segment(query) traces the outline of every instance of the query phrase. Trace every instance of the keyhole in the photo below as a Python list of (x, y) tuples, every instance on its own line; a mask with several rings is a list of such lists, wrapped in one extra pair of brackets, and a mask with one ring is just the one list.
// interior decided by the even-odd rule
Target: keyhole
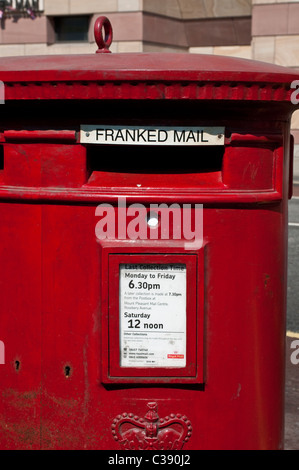
[(69, 378), (68, 377), (70, 376), (71, 368), (71, 367), (67, 365), (67, 367), (66, 365), (64, 369), (65, 371), (65, 377)]
[(15, 367), (16, 371), (19, 371), (20, 365), (20, 361), (16, 360), (15, 363)]

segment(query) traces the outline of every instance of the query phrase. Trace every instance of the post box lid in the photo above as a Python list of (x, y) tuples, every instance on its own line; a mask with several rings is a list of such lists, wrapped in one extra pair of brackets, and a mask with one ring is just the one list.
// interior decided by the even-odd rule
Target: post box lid
[[(129, 99), (196, 99), (270, 101), (290, 101), (293, 90), (291, 85), (299, 76), (298, 71), (276, 65), (245, 59), (222, 56), (181, 53), (101, 53), (103, 54), (6, 57), (0, 59), (0, 79), (5, 85), (5, 99)], [(99, 20), (109, 22), (106, 18), (101, 16)], [(105, 41), (101, 38), (101, 44), (105, 46)], [(108, 48), (104, 48), (100, 52), (107, 52)], [(99, 39), (96, 34), (96, 40), (99, 47)]]

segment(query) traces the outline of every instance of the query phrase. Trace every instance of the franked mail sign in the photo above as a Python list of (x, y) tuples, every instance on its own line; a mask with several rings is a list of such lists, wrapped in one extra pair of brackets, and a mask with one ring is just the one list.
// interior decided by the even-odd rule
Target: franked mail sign
[(119, 309), (120, 321), (120, 367), (186, 367), (186, 264), (120, 264), (120, 305)]
[(82, 125), (80, 132), (80, 142), (87, 144), (102, 144), (125, 145), (162, 145), (175, 146), (179, 145), (184, 146), (189, 145), (196, 146), (205, 146), (224, 145), (224, 135), (225, 129), (222, 127), (151, 127), (127, 126), (97, 125)]

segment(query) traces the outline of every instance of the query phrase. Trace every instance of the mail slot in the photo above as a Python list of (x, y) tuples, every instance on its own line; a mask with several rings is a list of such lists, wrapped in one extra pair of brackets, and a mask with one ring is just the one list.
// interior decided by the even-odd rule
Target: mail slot
[(295, 70), (236, 58), (172, 53), (109, 54), (112, 32), (109, 20), (101, 16), (94, 27), (99, 54), (85, 55), (5, 58), (0, 60), (0, 78), (5, 88), (5, 100), (0, 117), (0, 294), (1, 298), (0, 339), (6, 354), (0, 366), (1, 395), (0, 408), (1, 425), (0, 442), (1, 449), (56, 449), (145, 450), (282, 449), (284, 440), (284, 361), (286, 302), (287, 204), (292, 191), (290, 118), (296, 107), (291, 101), (291, 84), (296, 78)]

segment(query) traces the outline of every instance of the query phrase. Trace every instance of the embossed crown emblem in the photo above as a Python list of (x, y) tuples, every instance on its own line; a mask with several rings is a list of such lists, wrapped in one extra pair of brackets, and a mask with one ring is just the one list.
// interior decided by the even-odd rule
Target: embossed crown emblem
[(112, 433), (114, 438), (124, 450), (180, 450), (189, 439), (192, 433), (192, 427), (191, 423), (186, 416), (179, 414), (171, 414), (163, 418), (159, 418), (157, 411), (158, 406), (156, 402), (151, 402), (147, 403), (148, 410), (143, 419), (131, 413), (124, 413), (118, 416), (113, 420), (112, 427)]

